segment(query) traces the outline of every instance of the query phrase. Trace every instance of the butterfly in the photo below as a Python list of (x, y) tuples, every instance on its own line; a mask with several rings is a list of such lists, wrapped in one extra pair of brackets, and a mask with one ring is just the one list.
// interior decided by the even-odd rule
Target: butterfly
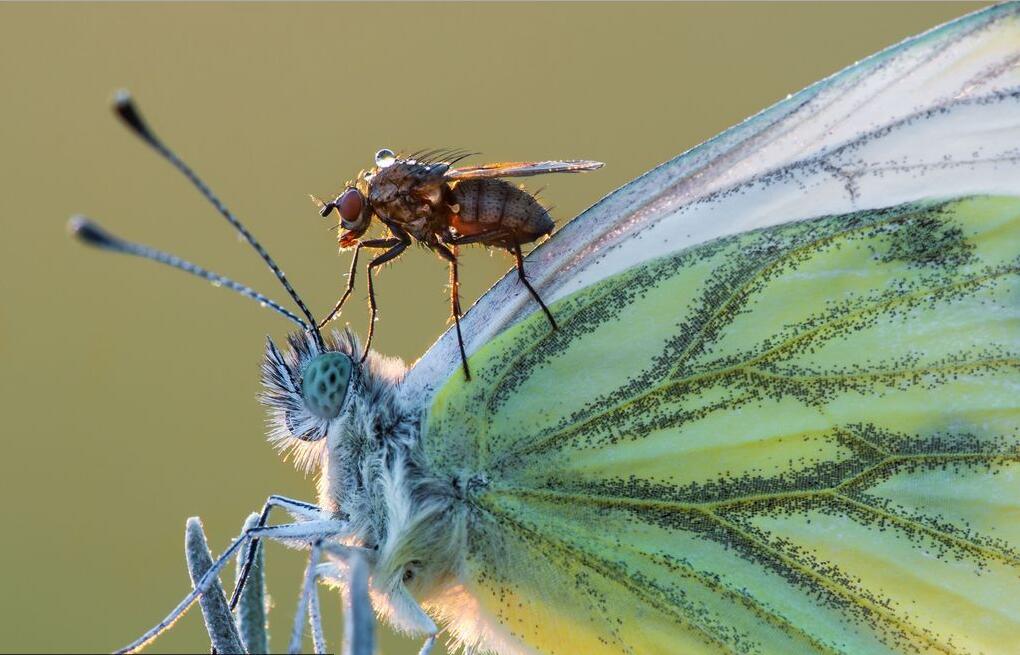
[[(456, 336), (448, 330), (409, 370), (373, 352), (363, 364), (353, 334), (320, 334), (308, 308), (288, 317), (303, 328), (282, 349), (269, 341), (263, 365), (264, 398), (275, 420), (272, 440), (321, 472), (317, 505), (273, 498), (170, 616), (129, 647), (152, 639), (205, 590), (228, 558), (266, 538), (314, 545), (318, 575), (344, 586), (353, 556), (366, 561), (374, 610), (396, 628), (434, 640), (441, 628), (472, 653), (1013, 653), (1020, 633), (1020, 18), (1020, 5), (984, 9), (894, 46), (800, 92), (617, 190), (564, 227), (527, 257), (530, 278), (558, 319), (553, 332), (531, 296), (508, 273), (465, 314), (462, 324), (473, 379), (463, 379)], [(213, 280), (214, 273), (116, 238), (79, 219), (75, 232), (94, 245), (163, 261)], [(271, 507), (287, 510), (296, 522), (269, 526)], [(137, 120), (135, 128), (159, 150), (162, 144)]]

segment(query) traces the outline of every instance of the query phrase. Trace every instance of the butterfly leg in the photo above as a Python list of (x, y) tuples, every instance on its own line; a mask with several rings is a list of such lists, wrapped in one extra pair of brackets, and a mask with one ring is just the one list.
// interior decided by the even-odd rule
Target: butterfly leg
[(523, 257), (519, 241), (514, 241), (512, 247), (512, 252), (515, 257), (519, 280), (523, 283), (530, 293), (540, 306), (542, 310), (545, 314), (550, 324), (554, 330), (558, 329), (557, 323), (550, 311), (537, 292), (532, 286), (525, 275)]
[(389, 249), (372, 260), (367, 267), (369, 303), (370, 309), (370, 318), (368, 332), (361, 360), (363, 362), (367, 357), (374, 334), (375, 324), (377, 316), (377, 306), (374, 291), (374, 286), (372, 274), (372, 269), (396, 258), (411, 244), (411, 238), (404, 230), (394, 225), (387, 225), (396, 238), (379, 241), (395, 242)]
[(359, 552), (353, 552), (345, 559), (347, 564), (347, 578), (343, 597), (344, 633), (344, 641), (342, 652), (348, 655), (372, 655), (375, 651), (375, 621), (369, 594), (369, 577), (368, 566)]
[(359, 241), (354, 251), (352, 260), (347, 279), (347, 285), (345, 290), (329, 315), (317, 325), (320, 329), (336, 317), (340, 312), (344, 304), (353, 291), (356, 275), (356, 269), (359, 255), (361, 248), (385, 249), (393, 247), (400, 243), (400, 239), (394, 238), (388, 238), (384, 239), (375, 239)]
[(172, 626), (175, 621), (189, 609), (199, 596), (210, 588), (222, 569), (249, 539), (268, 539), (286, 542), (291, 542), (301, 540), (312, 541), (343, 534), (349, 529), (346, 523), (333, 520), (314, 520), (273, 526), (249, 528), (243, 531), (194, 585), (192, 590), (165, 618), (134, 641), (116, 652), (121, 653), (135, 652), (150, 642)]
[[(268, 629), (264, 559), (262, 550), (258, 549), (249, 568), (249, 576), (236, 608), (231, 614), (235, 619), (245, 653), (257, 653), (268, 652)], [(236, 555), (235, 584), (240, 575), (245, 564), (246, 548)], [(245, 521), (243, 531), (258, 526), (259, 514), (254, 512)], [(213, 655), (218, 655), (214, 647), (210, 652)]]
[(308, 605), (309, 623), (311, 627), (314, 653), (328, 653), (328, 648), (325, 639), (322, 624), (322, 618), (317, 587), (318, 576), (316, 574), (316, 584), (313, 584), (310, 590)]
[(434, 633), (428, 637), (419, 651), (418, 655), (430, 655), (431, 652), (435, 644), (437, 637)]
[[(317, 577), (339, 584), (342, 589), (344, 634), (341, 652), (347, 655), (373, 655), (375, 651), (375, 620), (369, 593), (369, 568), (364, 549), (348, 547), (333, 541), (322, 543), (322, 552), (328, 554), (329, 558), (317, 568)], [(421, 626), (427, 637), (417, 655), (429, 655), (435, 645), (439, 630), (418, 605), (429, 627)]]
[[(239, 611), (238, 619), (242, 634), (242, 639), (250, 652), (265, 651), (267, 636), (265, 630), (264, 588), (261, 581), (257, 582), (259, 589), (253, 594), (244, 594), (252, 576), (256, 576), (255, 565), (261, 566), (259, 555), (260, 539), (254, 538), (249, 540), (248, 548), (237, 554), (238, 566), (235, 585), (228, 607), (230, 611)], [(316, 520), (327, 518), (316, 505), (278, 495), (272, 495), (267, 500), (260, 513), (252, 514), (245, 523), (244, 530), (265, 526), (272, 508), (277, 507), (283, 509), (299, 520)], [(248, 621), (253, 622), (251, 629), (255, 634), (248, 633), (246, 626)], [(245, 603), (254, 605), (254, 610), (246, 609)], [(210, 653), (216, 655), (215, 647)]]
[(455, 326), (462, 363), (462, 367), (467, 380), (471, 379), (466, 353), (461, 330), (460, 319), (462, 314), (459, 296), (459, 287), (458, 264), (456, 248), (456, 244), (452, 245), (453, 250), (441, 244), (436, 244), (433, 248), (435, 252), (448, 261), (450, 265), (451, 309), (455, 323)]
[(303, 628), (306, 616), (311, 628), (314, 653), (325, 653), (326, 649), (321, 624), (321, 614), (319, 610), (317, 588), (318, 575), (317, 568), (321, 554), (321, 540), (313, 543), (311, 549), (296, 612), (292, 633), (287, 652), (293, 654), (302, 652)]
[[(303, 520), (315, 520), (323, 518), (321, 511), (316, 505), (277, 495), (273, 495), (268, 498), (259, 515), (255, 528), (261, 528), (266, 525), (272, 508), (277, 507), (282, 509)], [(249, 542), (246, 554), (233, 591), (230, 598), (229, 609), (235, 610), (250, 573), (260, 541), (258, 537), (254, 537)]]

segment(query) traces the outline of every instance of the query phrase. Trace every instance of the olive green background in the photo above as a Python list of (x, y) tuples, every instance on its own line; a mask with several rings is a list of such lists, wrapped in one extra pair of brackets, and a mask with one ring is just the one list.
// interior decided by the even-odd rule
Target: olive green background
[[(104, 651), (120, 646), (162, 617), (189, 588), (182, 550), (185, 517), (200, 515), (218, 552), (271, 492), (313, 500), (313, 482), (282, 461), (263, 439), (265, 415), (256, 401), (259, 362), (266, 334), (282, 339), (290, 325), (249, 301), (148, 263), (86, 249), (64, 236), (68, 215), (84, 212), (117, 233), (173, 252), (248, 283), (282, 302), (284, 294), (256, 256), (170, 167), (124, 130), (110, 115), (107, 101), (117, 87), (131, 88), (151, 123), (210, 183), (275, 256), (305, 299), (320, 316), (337, 296), (351, 255), (336, 253), (335, 236), (308, 201), (308, 192), (326, 196), (368, 164), (375, 149), (456, 146), (484, 152), (477, 162), (507, 159), (590, 158), (608, 162), (599, 173), (529, 180), (562, 222), (631, 178), (823, 76), (892, 43), (981, 6), (976, 4), (289, 4), (4, 4), (0, 4), (0, 285), (0, 400), (3, 417), (0, 648), (5, 651)], [(414, 249), (378, 276), (380, 311), (376, 349), (413, 362), (446, 327), (446, 266), (426, 251)], [(275, 649), (284, 649), (305, 556), (272, 545), (267, 552)], [(470, 248), (462, 270), (465, 300), (472, 301), (512, 264), (507, 256)], [(202, 651), (208, 647), (196, 609), (151, 650)], [(322, 590), (331, 646), (339, 648), (338, 595)], [(361, 334), (367, 325), (362, 286), (343, 317)], [(417, 644), (385, 636), (384, 653), (411, 653)]]

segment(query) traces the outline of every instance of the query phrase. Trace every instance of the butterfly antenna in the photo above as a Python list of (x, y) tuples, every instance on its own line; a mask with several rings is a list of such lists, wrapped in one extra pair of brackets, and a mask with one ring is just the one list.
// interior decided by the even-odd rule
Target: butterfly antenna
[(88, 245), (109, 251), (132, 255), (162, 263), (199, 277), (210, 282), (215, 286), (226, 287), (275, 311), (297, 324), (306, 332), (311, 328), (303, 319), (266, 296), (230, 279), (175, 256), (144, 245), (127, 241), (114, 236), (86, 217), (76, 216), (69, 221), (68, 228), (74, 237)]
[(307, 319), (308, 328), (320, 349), (324, 349), (324, 344), (315, 319), (300, 297), (291, 285), (283, 272), (262, 246), (239, 220), (222, 202), (193, 170), (159, 139), (142, 117), (130, 94), (126, 91), (119, 91), (115, 98), (114, 109), (119, 118), (138, 136), (152, 147), (190, 181), (195, 187), (255, 250), (272, 271)]

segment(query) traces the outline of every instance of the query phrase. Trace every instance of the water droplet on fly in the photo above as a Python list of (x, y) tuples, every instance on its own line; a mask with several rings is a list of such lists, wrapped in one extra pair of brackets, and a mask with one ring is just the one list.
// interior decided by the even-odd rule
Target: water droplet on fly
[(384, 148), (378, 151), (375, 155), (375, 163), (378, 167), (383, 168), (389, 167), (395, 162), (396, 158), (392, 150)]

